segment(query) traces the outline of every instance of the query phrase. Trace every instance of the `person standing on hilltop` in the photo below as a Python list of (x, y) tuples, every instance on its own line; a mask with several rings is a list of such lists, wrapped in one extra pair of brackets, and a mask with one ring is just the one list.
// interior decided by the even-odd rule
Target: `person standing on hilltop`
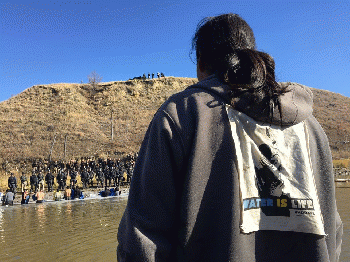
[(245, 20), (234, 13), (205, 18), (199, 23), (192, 43), (196, 54), (198, 83), (171, 97), (160, 107), (150, 124), (139, 152), (131, 182), (127, 206), (118, 230), (117, 261), (214, 261), (257, 262), (312, 261), (337, 261), (341, 251), (342, 224), (336, 205), (331, 153), (326, 135), (312, 113), (312, 92), (308, 87), (295, 83), (278, 83), (275, 79), (275, 64), (271, 56), (256, 49), (255, 38), (252, 30)]

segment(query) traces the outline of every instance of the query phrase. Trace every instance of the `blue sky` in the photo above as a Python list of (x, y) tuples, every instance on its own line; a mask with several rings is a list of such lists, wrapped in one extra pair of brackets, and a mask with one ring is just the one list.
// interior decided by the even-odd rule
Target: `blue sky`
[(143, 74), (162, 72), (167, 76), (186, 77), (196, 77), (196, 66), (190, 59), (191, 41), (197, 25), (202, 18), (230, 12), (238, 14), (248, 22), (255, 33), (258, 49), (266, 52), (274, 57), (276, 64), (276, 75), (278, 80), (298, 82), (308, 86), (331, 91), (350, 97), (349, 77), (350, 73), (350, 1), (346, 0), (341, 1), (333, 0), (324, 1), (314, 0), (293, 1), (275, 0), (181, 1), (140, 1), (136, 0), (122, 1), (105, 0), (101, 1), (32, 1), (0, 0), (0, 102), (34, 85), (57, 83), (73, 83), (88, 82), (87, 76), (94, 70), (103, 77), (102, 82), (126, 80)]

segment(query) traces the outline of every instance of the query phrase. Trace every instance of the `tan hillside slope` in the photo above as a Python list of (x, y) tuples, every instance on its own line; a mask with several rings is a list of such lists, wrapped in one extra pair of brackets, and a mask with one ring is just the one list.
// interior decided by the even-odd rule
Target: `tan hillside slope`
[[(182, 90), (187, 86), (195, 83), (197, 79), (175, 78), (168, 77), (160, 79), (142, 81), (137, 79), (124, 82), (116, 82), (102, 83), (95, 88), (90, 85), (78, 84), (57, 84), (31, 87), (20, 94), (0, 104), (0, 145), (2, 149), (0, 153), (0, 159), (9, 160), (32, 158), (48, 158), (51, 150), (52, 159), (60, 160), (84, 156), (99, 156), (114, 155), (114, 153), (126, 153), (138, 151), (141, 142), (148, 125), (158, 107), (171, 95)], [(113, 141), (111, 134), (111, 123), (113, 123)]]
[(334, 159), (350, 158), (350, 98), (343, 96), (339, 94), (328, 91), (316, 89), (312, 88), (314, 101), (314, 115), (320, 123), (324, 129), (328, 137)]
[[(116, 156), (138, 151), (148, 125), (154, 114), (159, 107), (169, 96), (182, 90), (197, 81), (197, 79), (168, 77), (159, 79), (147, 80), (133, 80), (116, 82), (102, 83), (95, 87), (85, 84), (58, 84), (34, 86), (4, 102), (0, 103), (0, 162), (38, 158), (48, 158), (50, 154), (53, 160), (67, 160), (78, 157), (101, 156)], [(350, 138), (345, 136), (350, 132), (350, 119), (349, 115), (350, 103), (350, 98), (326, 91), (312, 89), (314, 93), (315, 108), (314, 114), (324, 128), (329, 138), (334, 158), (350, 158), (350, 146), (347, 142)]]

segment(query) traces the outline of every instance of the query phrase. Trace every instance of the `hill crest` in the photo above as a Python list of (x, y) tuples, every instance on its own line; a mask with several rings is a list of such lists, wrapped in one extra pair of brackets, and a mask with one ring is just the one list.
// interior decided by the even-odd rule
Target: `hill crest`
[[(122, 81), (101, 83), (95, 87), (87, 84), (55, 84), (34, 86), (11, 98), (0, 103), (0, 145), (2, 149), (0, 153), (0, 161), (8, 161), (50, 157), (54, 160), (60, 160), (93, 156), (98, 157), (119, 156), (138, 151), (148, 125), (159, 106), (170, 96), (197, 82), (198, 79), (167, 77), (159, 79)], [(334, 159), (350, 158), (350, 126), (350, 98), (328, 91), (311, 88), (314, 95), (314, 114), (324, 129), (328, 136)]]

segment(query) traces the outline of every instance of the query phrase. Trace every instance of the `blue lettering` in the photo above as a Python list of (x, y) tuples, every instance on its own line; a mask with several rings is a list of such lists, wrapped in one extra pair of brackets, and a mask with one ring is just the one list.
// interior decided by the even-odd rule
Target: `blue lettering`
[(256, 204), (254, 199), (252, 199), (250, 200), (249, 209), (257, 207), (256, 206)]
[(256, 199), (256, 206), (259, 208), (260, 207), (261, 199), (257, 198), (259, 199)]
[(266, 199), (267, 201), (267, 206), (272, 206), (273, 208), (273, 199)]
[(244, 199), (243, 202), (244, 210), (248, 209), (249, 208), (249, 204), (250, 200), (248, 199)]
[(248, 199), (244, 199), (243, 202), (243, 206), (244, 210), (248, 210), (256, 208), (267, 207), (273, 207), (274, 203), (273, 199), (267, 198), (252, 198)]

